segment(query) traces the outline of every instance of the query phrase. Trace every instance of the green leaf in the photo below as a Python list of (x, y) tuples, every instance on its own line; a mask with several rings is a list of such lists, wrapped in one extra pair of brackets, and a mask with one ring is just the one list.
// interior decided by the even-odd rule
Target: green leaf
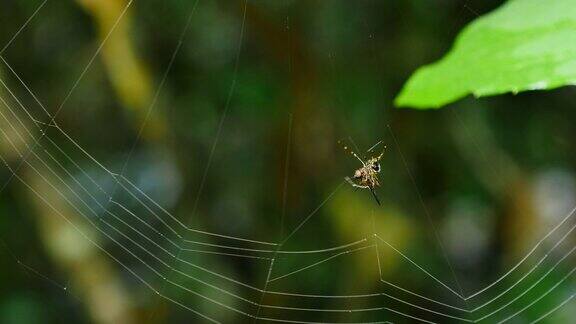
[(512, 0), (491, 13), (479, 18), (464, 28), (457, 38), (452, 50), (439, 61), (418, 69), (409, 79), (395, 100), (395, 104), (400, 107), (429, 108), (438, 108), (470, 94), (478, 97), (501, 94), (508, 92), (516, 93), (520, 91), (550, 89), (562, 86), (576, 84), (576, 0)]

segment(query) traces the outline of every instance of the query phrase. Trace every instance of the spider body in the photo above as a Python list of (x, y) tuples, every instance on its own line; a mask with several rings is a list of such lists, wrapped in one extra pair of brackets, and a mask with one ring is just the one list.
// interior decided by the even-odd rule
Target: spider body
[[(380, 186), (378, 175), (381, 170), (380, 164), (379, 162), (383, 155), (384, 151), (379, 155), (371, 158), (365, 161), (360, 158), (357, 154), (352, 151), (349, 152), (355, 157), (362, 163), (362, 167), (356, 170), (352, 178), (348, 177), (345, 177), (345, 180), (351, 185), (356, 188), (369, 189), (376, 200), (376, 201), (380, 206), (380, 202), (374, 190), (376, 187)], [(345, 151), (349, 151), (347, 146), (343, 146)], [(373, 148), (380, 143), (377, 143)]]
[(372, 158), (366, 162), (364, 166), (356, 170), (354, 173), (353, 179), (357, 182), (353, 183), (362, 187), (366, 187), (374, 189), (376, 187), (380, 185), (378, 179), (378, 174), (380, 171), (380, 167), (379, 163), (376, 158)]

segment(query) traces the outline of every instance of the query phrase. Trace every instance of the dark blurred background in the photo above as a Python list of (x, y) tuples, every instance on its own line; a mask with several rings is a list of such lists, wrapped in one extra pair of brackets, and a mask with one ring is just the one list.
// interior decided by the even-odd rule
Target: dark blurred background
[[(24, 29), (18, 30), (43, 2), (5, 0), (0, 2), (0, 44), (4, 61), (0, 68), (2, 106), (0, 153), (4, 164), (0, 168), (0, 323), (186, 323), (206, 320), (194, 311), (221, 322), (253, 322), (253, 318), (240, 313), (307, 322), (418, 321), (394, 311), (435, 322), (460, 322), (428, 310), (474, 320), (497, 310), (483, 322), (500, 321), (523, 310), (510, 321), (523, 324), (539, 318), (574, 294), (574, 277), (564, 277), (573, 270), (571, 217), (512, 273), (480, 295), (465, 302), (390, 248), (389, 244), (461, 295), (468, 296), (499, 279), (576, 206), (574, 123), (574, 88), (477, 99), (470, 97), (439, 110), (395, 109), (391, 102), (413, 70), (445, 55), (462, 26), (499, 6), (502, 1), (261, 1), (154, 1), (97, 0), (47, 1)], [(354, 189), (341, 181), (361, 165), (344, 151), (338, 141), (362, 153), (382, 139), (373, 156), (387, 146), (382, 162), (381, 185), (377, 192), (383, 205), (378, 207), (368, 191)], [(357, 246), (315, 254), (278, 254), (270, 279), (308, 266), (312, 267), (266, 284), (271, 261), (245, 255), (272, 257), (272, 252), (258, 253), (246, 249), (275, 250), (274, 246), (235, 240), (231, 237), (278, 243), (290, 235), (283, 250), (318, 250), (366, 239)], [(314, 298), (264, 294), (194, 267), (190, 263), (261, 289), (315, 295), (356, 295), (382, 292), (422, 308), (382, 295), (363, 298)], [(564, 323), (576, 315), (575, 302), (570, 302), (543, 320), (552, 323)], [(392, 285), (462, 309), (472, 309), (505, 293), (472, 315), (416, 296)], [(363, 309), (389, 307), (361, 312), (322, 312), (329, 309)], [(259, 303), (312, 310), (257, 308)], [(179, 224), (229, 237), (187, 231)], [(171, 242), (180, 242), (192, 251), (179, 252)], [(130, 182), (114, 177), (102, 167), (126, 177)], [(205, 244), (236, 246), (241, 249), (223, 249)], [(188, 263), (174, 262), (174, 255)]]

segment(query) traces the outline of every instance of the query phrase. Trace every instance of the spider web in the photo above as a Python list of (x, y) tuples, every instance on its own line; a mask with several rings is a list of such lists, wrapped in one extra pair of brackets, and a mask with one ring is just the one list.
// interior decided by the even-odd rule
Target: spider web
[[(319, 234), (312, 223), (345, 187), (345, 181), (335, 181), (315, 207), (305, 212), (292, 227), (286, 222), (291, 158), (293, 139), (293, 116), (287, 116), (287, 126), (283, 189), (279, 235), (275, 239), (267, 233), (255, 233), (255, 237), (245, 237), (207, 230), (193, 225), (212, 170), (236, 91), (246, 31), (248, 1), (242, 1), (242, 16), (235, 49), (234, 70), (193, 201), (191, 212), (182, 220), (126, 174), (144, 131), (161, 95), (198, 10), (198, 0), (189, 6), (187, 18), (135, 138), (130, 141), (128, 153), (116, 172), (97, 158), (57, 120), (63, 111), (70, 108), (68, 102), (91, 70), (107, 41), (128, 12), (141, 3), (128, 1), (63, 97), (52, 113), (4, 54), (48, 4), (46, 0), (37, 7), (0, 52), (0, 57), (7, 73), (0, 78), (2, 88), (0, 116), (2, 123), (0, 134), (8, 147), (18, 158), (15, 164), (2, 154), (0, 160), (10, 175), (2, 188), (2, 192), (15, 180), (41, 201), (54, 217), (61, 217), (84, 240), (110, 259), (144, 291), (157, 296), (149, 307), (148, 320), (154, 320), (163, 302), (180, 307), (196, 319), (214, 322), (250, 321), (297, 323), (333, 322), (351, 323), (416, 321), (428, 323), (447, 322), (507, 322), (521, 318), (537, 304), (545, 302), (548, 296), (562, 290), (567, 294), (557, 303), (530, 318), (535, 322), (546, 320), (575, 298), (570, 281), (574, 272), (573, 253), (576, 248), (570, 239), (576, 226), (575, 218), (576, 206), (551, 227), (512, 267), (482, 287), (465, 294), (441, 236), (418, 187), (416, 178), (402, 149), (402, 141), (389, 124), (389, 143), (395, 144), (392, 154), (397, 157), (414, 191), (435, 246), (447, 267), (434, 271), (389, 240), (373, 226), (370, 232), (349, 242), (297, 248), (304, 235)], [(326, 287), (320, 274), (329, 271), (342, 271), (344, 278), (351, 281), (360, 280), (345, 275), (359, 254), (373, 261), (363, 267), (373, 267), (379, 282), (376, 288), (343, 293)], [(435, 283), (438, 290), (424, 291), (400, 285), (383, 274), (384, 255), (396, 255), (406, 266), (408, 277)], [(13, 258), (24, 269), (80, 300), (71, 289), (21, 261), (17, 253), (2, 242)], [(242, 268), (259, 269), (262, 275), (250, 279), (222, 266), (222, 262), (240, 262)], [(286, 29), (289, 35), (291, 24), (287, 16)], [(369, 215), (359, 215), (375, 219), (376, 209)]]

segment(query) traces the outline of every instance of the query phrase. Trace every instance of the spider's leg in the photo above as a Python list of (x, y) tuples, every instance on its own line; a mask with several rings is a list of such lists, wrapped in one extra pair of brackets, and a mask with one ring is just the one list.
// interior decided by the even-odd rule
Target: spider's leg
[(345, 177), (345, 179), (350, 185), (355, 186), (356, 186), (356, 182), (355, 184), (349, 177)]
[(351, 154), (355, 157), (361, 162), (364, 167), (366, 166), (365, 163), (355, 152), (351, 151)]
[(351, 185), (356, 188), (361, 188), (363, 189), (370, 188), (369, 186), (365, 186), (359, 185), (353, 182), (349, 177), (345, 177), (345, 180)]
[(379, 141), (367, 150), (366, 152), (370, 152), (384, 141), (380, 140)]
[(381, 206), (381, 205), (380, 201), (375, 192), (373, 188), (370, 188), (370, 190), (378, 205)]
[[(353, 151), (348, 148), (347, 146), (343, 146), (343, 149), (347, 152), (349, 152), (361, 162), (363, 166), (365, 166), (365, 162)], [(340, 144), (343, 144), (341, 143), (343, 142), (339, 141)]]
[(353, 186), (356, 184), (349, 178), (351, 177), (345, 177), (344, 180)]
[(382, 158), (387, 148), (387, 146), (384, 146), (382, 153), (376, 158), (378, 162), (381, 158)]

